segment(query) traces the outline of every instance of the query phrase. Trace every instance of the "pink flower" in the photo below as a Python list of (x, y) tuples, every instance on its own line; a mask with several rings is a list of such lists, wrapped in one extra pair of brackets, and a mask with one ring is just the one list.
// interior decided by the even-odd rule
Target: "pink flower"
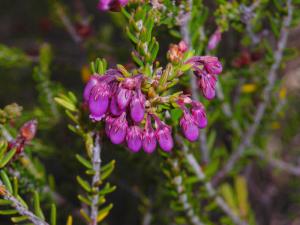
[(144, 117), (145, 111), (145, 101), (146, 101), (145, 97), (141, 92), (140, 90), (135, 93), (134, 94), (131, 101), (130, 106), (130, 113), (132, 120), (138, 123), (142, 121)]
[(183, 116), (180, 120), (180, 125), (182, 129), (184, 135), (188, 140), (192, 142), (197, 140), (199, 135), (199, 129), (196, 124), (196, 123), (191, 115), (191, 114), (186, 111), (184, 111), (184, 115)]
[(157, 144), (156, 136), (151, 124), (151, 120), (150, 116), (147, 116), (145, 128), (143, 135), (143, 147), (144, 151), (148, 153), (152, 153), (156, 148)]
[(218, 27), (216, 30), (209, 39), (208, 44), (208, 50), (211, 50), (215, 49), (221, 40), (222, 36), (221, 30)]
[(199, 102), (195, 101), (193, 101), (191, 111), (193, 118), (199, 128), (205, 128), (207, 125), (207, 119), (205, 109), (203, 105)]
[(93, 88), (90, 95), (89, 100), (89, 104), (90, 118), (96, 121), (98, 121), (102, 119), (107, 110), (109, 102), (110, 89), (107, 83), (105, 82), (101, 82), (96, 85)]
[(217, 79), (215, 75), (207, 74), (201, 76), (198, 81), (198, 85), (202, 92), (203, 96), (209, 100), (213, 99), (215, 96), (216, 90), (216, 85)]
[(91, 76), (84, 89), (83, 96), (85, 102), (88, 102), (89, 100), (89, 96), (90, 98), (91, 91), (95, 85), (96, 86), (99, 82), (98, 77), (99, 77), (98, 75), (95, 75)]
[(99, 10), (104, 11), (109, 11), (107, 10), (114, 11), (120, 11), (121, 7), (124, 7), (127, 3), (128, 5), (128, 0), (99, 0), (98, 5), (99, 6), (97, 6)]
[(117, 144), (121, 144), (125, 139), (127, 131), (128, 125), (126, 118), (126, 114), (124, 111), (120, 116), (111, 123), (111, 126), (109, 130), (109, 136), (112, 143)]
[(128, 128), (126, 139), (128, 148), (132, 151), (134, 152), (138, 152), (141, 149), (142, 145), (142, 138), (143, 136), (141, 128), (138, 126), (132, 126)]
[(161, 148), (163, 150), (167, 152), (171, 151), (174, 145), (174, 144), (171, 132), (171, 127), (162, 122), (158, 117), (154, 117), (158, 127), (156, 131), (156, 137), (158, 141), (159, 145)]

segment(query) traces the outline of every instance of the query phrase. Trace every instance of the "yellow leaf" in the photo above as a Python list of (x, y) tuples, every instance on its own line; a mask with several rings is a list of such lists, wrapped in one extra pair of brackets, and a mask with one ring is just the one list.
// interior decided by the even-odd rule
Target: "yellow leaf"
[(240, 214), (243, 218), (247, 217), (249, 210), (248, 199), (248, 195), (247, 184), (245, 178), (241, 176), (237, 176), (235, 180), (235, 186), (237, 197), (237, 198)]
[(72, 225), (73, 224), (73, 220), (72, 216), (68, 216), (67, 222), (66, 225)]
[(287, 91), (286, 87), (282, 87), (279, 92), (279, 96), (280, 100), (284, 100), (286, 97)]
[(81, 69), (81, 77), (84, 83), (85, 83), (89, 80), (91, 72), (90, 71), (89, 67), (87, 65), (83, 65)]
[(258, 87), (254, 84), (250, 83), (246, 84), (244, 84), (241, 89), (242, 93), (250, 93), (254, 92), (257, 88)]
[(277, 122), (272, 122), (271, 126), (272, 128), (272, 129), (276, 130), (280, 128), (280, 124)]

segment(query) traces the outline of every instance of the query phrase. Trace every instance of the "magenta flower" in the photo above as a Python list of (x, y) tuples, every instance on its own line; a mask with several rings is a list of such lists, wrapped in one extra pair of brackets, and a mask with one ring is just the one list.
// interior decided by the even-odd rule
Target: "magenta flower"
[(124, 7), (127, 3), (128, 5), (128, 0), (99, 0), (98, 5), (99, 6), (97, 6), (99, 10), (104, 11), (109, 11), (107, 10), (115, 11), (119, 11), (121, 7)]
[(209, 100), (213, 99), (215, 96), (216, 90), (216, 85), (217, 79), (215, 75), (207, 74), (201, 76), (198, 81), (198, 85), (202, 92), (205, 98), (207, 98)]
[(94, 86), (92, 90), (89, 98), (89, 102), (90, 118), (96, 121), (98, 121), (102, 119), (107, 110), (109, 102), (110, 89), (107, 83), (105, 82), (101, 82)]
[(127, 133), (126, 137), (127, 145), (130, 150), (134, 152), (137, 152), (141, 149), (142, 145), (142, 136), (143, 136), (141, 128), (138, 126), (134, 126), (136, 125), (129, 127)]
[(121, 115), (122, 112), (124, 112), (124, 109), (120, 109), (120, 108), (117, 102), (117, 97), (114, 95), (113, 95), (110, 102), (110, 110), (111, 114), (115, 115), (113, 116), (117, 116)]
[(161, 148), (163, 150), (167, 152), (171, 151), (174, 145), (174, 144), (171, 132), (171, 128), (172, 127), (168, 126), (161, 121), (160, 122), (159, 118), (155, 118), (156, 122), (158, 126), (157, 130), (156, 131), (156, 137), (158, 141), (159, 145)]
[(99, 82), (98, 77), (99, 77), (98, 75), (95, 75), (91, 76), (84, 89), (83, 96), (85, 102), (88, 102), (89, 100), (89, 96), (90, 98), (91, 91), (95, 85), (96, 86)]
[(129, 103), (132, 97), (133, 93), (133, 91), (125, 88), (120, 88), (118, 93), (117, 96), (117, 102), (120, 109), (125, 109)]
[(114, 123), (115, 118), (112, 117), (108, 115), (107, 117), (106, 115), (105, 122), (105, 132), (108, 137), (110, 136), (110, 132), (112, 125), (113, 121)]
[(221, 41), (222, 35), (220, 28), (217, 28), (216, 30), (209, 39), (208, 44), (208, 50), (212, 50), (216, 48), (220, 41)]
[(180, 120), (180, 125), (182, 129), (184, 135), (188, 140), (192, 142), (197, 140), (199, 135), (199, 129), (196, 124), (196, 123), (190, 113), (185, 110), (184, 109), (184, 114), (182, 118)]
[(217, 57), (209, 56), (203, 56), (201, 57), (204, 64), (204, 66), (206, 70), (209, 74), (216, 75), (220, 74), (222, 71), (222, 65), (220, 61), (219, 61)]
[(130, 113), (132, 120), (138, 123), (142, 121), (144, 117), (145, 111), (145, 101), (146, 101), (145, 97), (141, 92), (139, 89), (133, 96), (130, 105)]
[(126, 118), (126, 114), (124, 111), (122, 114), (111, 123), (111, 126), (109, 130), (109, 136), (112, 143), (117, 144), (121, 144), (125, 139), (128, 126), (128, 124)]
[(207, 125), (207, 119), (205, 109), (203, 105), (199, 102), (193, 101), (191, 111), (191, 113), (195, 122), (200, 129), (205, 128)]
[(156, 136), (151, 124), (151, 120), (150, 116), (147, 116), (147, 118), (145, 128), (143, 135), (143, 148), (145, 152), (150, 153), (154, 152), (155, 148), (156, 150), (157, 143)]

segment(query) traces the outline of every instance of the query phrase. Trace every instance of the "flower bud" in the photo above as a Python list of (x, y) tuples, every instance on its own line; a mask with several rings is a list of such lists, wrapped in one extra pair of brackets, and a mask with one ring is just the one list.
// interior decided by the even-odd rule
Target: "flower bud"
[(158, 141), (159, 145), (162, 149), (163, 150), (167, 152), (171, 151), (174, 145), (173, 140), (171, 133), (171, 128), (165, 124), (160, 121), (158, 127), (158, 129), (156, 131), (156, 137)]
[(200, 129), (205, 128), (207, 125), (207, 119), (205, 109), (203, 105), (199, 102), (193, 102), (192, 105), (191, 112), (194, 120), (197, 125)]
[(112, 143), (117, 144), (121, 144), (125, 139), (128, 126), (126, 118), (126, 114), (124, 111), (120, 116), (111, 123), (111, 126), (109, 130), (109, 136)]
[(156, 136), (154, 131), (151, 125), (151, 120), (149, 116), (147, 118), (145, 129), (143, 135), (143, 147), (144, 151), (148, 153), (152, 153), (156, 148), (157, 144)]
[(222, 34), (219, 28), (212, 34), (213, 35), (209, 38), (208, 45), (208, 50), (212, 50), (216, 48), (220, 41), (221, 40)]
[(146, 102), (145, 96), (141, 93), (140, 89), (138, 92), (133, 95), (130, 105), (130, 113), (132, 120), (138, 123), (142, 121), (144, 117), (145, 111), (145, 100)]
[(129, 103), (132, 97), (133, 93), (133, 91), (125, 88), (120, 87), (122, 88), (119, 88), (119, 91), (117, 97), (117, 102), (120, 109), (125, 109)]
[(91, 91), (99, 82), (96, 75), (92, 75), (94, 76), (91, 76), (84, 89), (83, 96), (85, 102), (88, 102), (89, 100), (89, 96), (90, 98)]
[(96, 121), (100, 121), (103, 117), (106, 112), (108, 107), (109, 101), (110, 90), (108, 84), (105, 82), (101, 82), (98, 84), (92, 89), (89, 101), (90, 118)]
[(37, 120), (31, 120), (29, 121), (24, 124), (23, 125), (20, 129), (19, 132), (19, 136), (26, 141), (30, 141), (34, 138), (36, 134), (37, 128), (38, 123)]
[(141, 149), (142, 145), (142, 131), (140, 127), (136, 126), (131, 126), (130, 128), (129, 126), (126, 137), (127, 145), (130, 150), (134, 152), (137, 152)]
[(182, 118), (180, 120), (180, 125), (182, 129), (184, 135), (188, 140), (192, 142), (197, 140), (199, 135), (199, 129), (196, 124), (193, 118), (188, 112), (184, 112), (184, 114)]
[(188, 46), (186, 42), (182, 40), (183, 41), (180, 41), (178, 45), (179, 49), (182, 53), (186, 52), (188, 50)]
[(215, 75), (207, 74), (202, 76), (201, 76), (199, 80), (198, 81), (198, 85), (202, 92), (205, 98), (207, 98), (209, 100), (213, 99), (215, 96), (216, 83), (217, 79)]

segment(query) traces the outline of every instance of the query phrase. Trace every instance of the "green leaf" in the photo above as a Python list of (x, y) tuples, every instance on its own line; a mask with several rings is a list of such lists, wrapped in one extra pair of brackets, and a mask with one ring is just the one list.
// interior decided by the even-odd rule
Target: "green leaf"
[(80, 185), (85, 191), (90, 192), (92, 191), (92, 189), (87, 181), (83, 180), (80, 176), (78, 176), (76, 177), (77, 181)]
[(12, 159), (15, 154), (17, 150), (16, 148), (13, 149), (8, 151), (0, 161), (0, 168), (2, 168)]
[(104, 220), (108, 215), (110, 211), (113, 207), (113, 204), (109, 204), (109, 205), (98, 212), (97, 221), (98, 222), (100, 222)]
[(80, 213), (85, 220), (89, 223), (91, 222), (91, 219), (90, 218), (82, 208), (80, 211)]
[(245, 178), (241, 176), (237, 176), (235, 179), (235, 186), (237, 197), (237, 198), (239, 209), (241, 216), (246, 217), (247, 217), (249, 211), (248, 196), (247, 185), (246, 180)]
[(17, 217), (13, 217), (11, 218), (12, 222), (17, 223), (22, 222), (26, 220), (28, 220), (28, 216), (19, 216)]
[(81, 195), (79, 195), (77, 196), (79, 200), (85, 204), (90, 206), (91, 205), (91, 201), (83, 196)]
[(6, 187), (7, 190), (11, 193), (13, 193), (13, 190), (12, 185), (6, 173), (2, 170), (1, 169), (0, 174), (1, 178), (3, 182)]
[(60, 105), (66, 109), (71, 110), (69, 111), (75, 112), (77, 111), (76, 107), (72, 102), (67, 99), (59, 97), (55, 97), (54, 100)]
[(44, 220), (45, 218), (41, 208), (40, 205), (39, 193), (36, 191), (34, 191), (34, 199), (33, 197), (34, 204), (34, 208), (36, 215), (40, 218)]
[(99, 196), (102, 196), (112, 192), (116, 190), (116, 186), (110, 186), (110, 185), (108, 182), (103, 189), (99, 191)]
[(51, 225), (56, 225), (56, 220), (57, 222), (56, 216), (57, 218), (57, 212), (55, 204), (52, 204), (51, 207), (51, 218), (50, 222), (51, 220)]
[(11, 201), (3, 199), (0, 199), (0, 206), (9, 205), (11, 204)]
[(13, 215), (18, 213), (18, 211), (13, 209), (11, 210), (0, 210), (0, 215)]
[(76, 159), (84, 166), (88, 169), (93, 169), (93, 167), (90, 161), (89, 161), (78, 154), (76, 154)]

